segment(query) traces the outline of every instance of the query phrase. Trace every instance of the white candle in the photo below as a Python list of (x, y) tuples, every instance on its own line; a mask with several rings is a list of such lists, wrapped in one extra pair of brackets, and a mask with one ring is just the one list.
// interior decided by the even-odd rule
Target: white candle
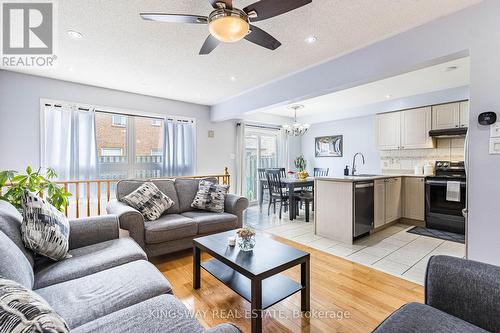
[(236, 237), (232, 236), (231, 236), (227, 238), (228, 242), (228, 245), (231, 246), (235, 246), (236, 242)]

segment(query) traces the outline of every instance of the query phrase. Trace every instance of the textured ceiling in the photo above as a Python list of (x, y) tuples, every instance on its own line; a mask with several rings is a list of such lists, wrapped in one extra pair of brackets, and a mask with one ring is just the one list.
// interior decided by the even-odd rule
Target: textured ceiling
[[(313, 65), (344, 54), (479, 2), (479, 0), (313, 0), (313, 3), (294, 11), (256, 24), (270, 33), (283, 43), (282, 47), (273, 52), (245, 41), (220, 46), (209, 56), (199, 56), (198, 51), (208, 33), (207, 26), (197, 25), (147, 22), (140, 19), (138, 13), (142, 11), (151, 12), (186, 13), (207, 15), (212, 10), (207, 0), (131, 0), (127, 1), (109, 0), (62, 0), (58, 2), (57, 41), (57, 67), (49, 69), (28, 68), (17, 71), (98, 86), (203, 104), (212, 105), (260, 85)], [(72, 40), (66, 33), (69, 28), (81, 32), (85, 37), (80, 40)], [(249, 0), (235, 0), (235, 6), (241, 8), (255, 1)], [(309, 45), (303, 40), (310, 35), (316, 35), (319, 41)]]
[[(351, 88), (302, 101), (294, 104), (300, 104), (305, 107), (297, 112), (297, 117), (306, 117), (321, 114), (330, 114), (344, 110), (396, 99), (449, 89), (464, 86), (468, 86), (470, 82), (470, 58), (466, 57), (392, 77)], [(262, 112), (287, 117), (293, 117), (293, 111), (287, 108), (287, 105), (269, 109)], [(453, 70), (449, 69), (457, 68)]]

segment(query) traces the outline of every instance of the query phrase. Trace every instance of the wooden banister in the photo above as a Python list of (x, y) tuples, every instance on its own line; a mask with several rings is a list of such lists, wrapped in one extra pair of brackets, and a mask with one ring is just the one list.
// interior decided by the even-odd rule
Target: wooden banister
[[(119, 182), (121, 179), (90, 179), (88, 180), (66, 180), (54, 181), (54, 183), (62, 185), (65, 191), (70, 192), (73, 196), (69, 197), (70, 202), (69, 205), (65, 207), (64, 211), (65, 215), (78, 218), (81, 214), (82, 210), (86, 216), (99, 215), (103, 212), (102, 205), (103, 204), (102, 200), (105, 199), (105, 203), (108, 203), (113, 197), (112, 190), (112, 186)], [(170, 177), (154, 178), (156, 179), (195, 178), (193, 179), (210, 178), (216, 178), (219, 184), (230, 185), (230, 176), (228, 167), (225, 167), (223, 174), (209, 175), (182, 176), (178, 177)], [(101, 191), (102, 184), (106, 184), (106, 193), (105, 198), (102, 198)], [(86, 190), (81, 199), (80, 194), (82, 189)], [(94, 183), (96, 187), (96, 191), (92, 191)], [(5, 184), (5, 188), (11, 186), (11, 184)], [(47, 193), (39, 193), (43, 197)], [(0, 188), (0, 195), (2, 192), (2, 188)], [(83, 208), (79, 206), (83, 204)]]

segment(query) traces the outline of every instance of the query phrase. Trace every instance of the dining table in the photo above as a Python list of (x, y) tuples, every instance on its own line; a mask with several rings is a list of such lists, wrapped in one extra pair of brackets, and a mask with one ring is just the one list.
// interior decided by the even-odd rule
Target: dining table
[[(303, 179), (289, 177), (285, 178), (281, 178), (281, 182), (283, 187), (287, 189), (289, 203), (293, 202), (296, 188), (297, 189), (310, 188), (314, 189), (314, 177), (308, 177)], [(261, 192), (259, 198), (259, 205), (262, 206), (263, 193), (263, 189), (267, 186), (264, 185), (267, 184), (267, 180), (261, 180), (260, 188)], [(295, 210), (295, 205), (291, 204), (290, 203), (288, 212), (289, 214), (289, 219), (292, 220), (296, 217)]]
[[(285, 188), (286, 186), (289, 199), (289, 203), (293, 203), (295, 193), (295, 189), (312, 188), (314, 192), (314, 177), (308, 177), (304, 179), (294, 178), (288, 177), (281, 179), (281, 181)], [(295, 212), (295, 205), (290, 204), (288, 214), (289, 212), (289, 220), (293, 220), (296, 215)]]

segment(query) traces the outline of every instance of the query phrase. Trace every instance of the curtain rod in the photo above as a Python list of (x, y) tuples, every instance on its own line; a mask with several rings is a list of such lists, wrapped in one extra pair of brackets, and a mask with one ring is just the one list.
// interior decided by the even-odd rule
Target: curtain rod
[[(158, 117), (141, 115), (135, 115), (123, 113), (108, 111), (101, 110), (97, 109), (94, 109), (95, 112), (98, 112), (102, 113), (115, 115), (130, 116), (143, 118), (152, 119), (164, 120), (165, 119), (168, 121), (172, 121), (176, 120), (181, 122), (190, 123), (188, 122), (194, 123), (194, 120), (179, 119), (175, 119), (170, 117), (166, 118), (162, 117)], [(49, 104), (45, 104), (45, 106), (51, 106), (56, 107), (61, 109), (62, 105), (55, 104), (53, 105)], [(90, 109), (88, 108), (84, 108), (78, 107), (78, 110), (83, 111), (90, 111)]]
[[(281, 127), (277, 126), (267, 125), (249, 124), (244, 125), (247, 127), (259, 128), (266, 129), (281, 130)], [(237, 123), (237, 126), (241, 126), (241, 123)]]

